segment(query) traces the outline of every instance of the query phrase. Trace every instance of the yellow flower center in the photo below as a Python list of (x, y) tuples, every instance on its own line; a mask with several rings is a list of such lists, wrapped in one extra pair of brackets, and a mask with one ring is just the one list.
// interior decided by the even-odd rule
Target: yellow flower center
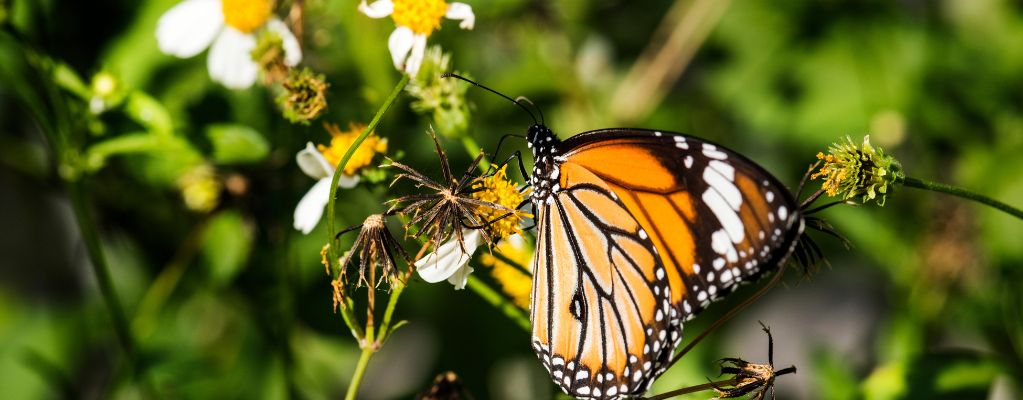
[(224, 19), (226, 24), (244, 33), (250, 33), (264, 25), (271, 15), (273, 7), (273, 0), (221, 0)]
[[(504, 292), (512, 299), (513, 303), (524, 309), (529, 307), (531, 288), (531, 276), (525, 273), (520, 267), (524, 268), (529, 265), (532, 257), (532, 249), (526, 244), (517, 245), (506, 240), (502, 242), (493, 250), (501, 256), (500, 258), (490, 253), (483, 254), (480, 258), (480, 263), (492, 268), (492, 276), (501, 286)], [(514, 266), (505, 260), (511, 261), (519, 265)]]
[(448, 9), (448, 4), (443, 0), (393, 0), (393, 12), (391, 15), (397, 25), (407, 27), (415, 33), (429, 36), (436, 29), (440, 27), (441, 21)]
[[(497, 204), (513, 210), (521, 203), (527, 194), (519, 191), (514, 183), (507, 179), (505, 165), (491, 176), (479, 178), (473, 187), (479, 190), (470, 194), (473, 198), (484, 201)], [(508, 210), (485, 207), (480, 207), (477, 212), (485, 222), (490, 224), (487, 227), (488, 231), (496, 241), (515, 233), (521, 234), (520, 219), (524, 217), (530, 217), (532, 215), (515, 210), (510, 216)]]
[[(336, 167), (345, 154), (365, 128), (365, 125), (349, 124), (349, 131), (341, 131), (336, 125), (326, 124), (326, 129), (332, 136), (330, 146), (316, 145), (318, 149), (331, 165)], [(374, 133), (368, 136), (355, 151), (343, 170), (346, 175), (353, 175), (361, 169), (370, 165), (375, 154), (387, 152), (387, 139), (381, 139)]]

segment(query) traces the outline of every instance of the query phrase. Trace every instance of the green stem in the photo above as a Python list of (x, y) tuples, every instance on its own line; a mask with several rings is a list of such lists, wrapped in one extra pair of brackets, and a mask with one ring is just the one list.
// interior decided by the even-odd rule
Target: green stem
[(703, 391), (715, 389), (719, 387), (733, 386), (737, 383), (735, 379), (728, 379), (719, 381), (707, 383), (679, 389), (648, 397), (641, 398), (641, 400), (661, 400), (679, 396), (686, 394), (697, 393)]
[[(476, 157), (482, 152), (482, 148), (478, 144), (473, 137), (466, 133), (466, 134), (461, 135), (461, 142), (463, 146), (468, 153), (470, 157)], [(480, 168), (484, 170), (489, 167), (490, 163), (484, 156), (480, 163)]]
[[(355, 399), (359, 389), (361, 382), (369, 361), (373, 354), (381, 348), (384, 342), (393, 331), (391, 328), (391, 323), (398, 300), (406, 287), (406, 283), (397, 283), (392, 289), (384, 315), (383, 321), (374, 338), (374, 332), (369, 328), (367, 328), (367, 336), (364, 341), (359, 344), (362, 346), (362, 352), (346, 394), (345, 399)], [(368, 290), (374, 290), (371, 286)]]
[(399, 283), (392, 287), (392, 291), (390, 295), (387, 307), (385, 311), (383, 321), (379, 328), (377, 336), (377, 341), (382, 345), (384, 341), (390, 335), (391, 323), (394, 311), (399, 298), (401, 295), (407, 284), (405, 283)]
[(911, 187), (944, 193), (971, 200), (984, 204), (1009, 214), (1019, 219), (1023, 220), (1023, 211), (989, 197), (958, 187), (940, 183), (927, 181), (910, 177), (903, 177), (903, 184), (908, 187)]
[(362, 351), (350, 384), (346, 393), (345, 400), (355, 400), (362, 379), (364, 375), (369, 361), (375, 350), (372, 346), (363, 346)]
[(481, 280), (474, 275), (469, 275), (466, 286), (486, 301), (500, 310), (514, 322), (528, 332), (532, 329), (529, 319), (522, 310)]
[[(409, 75), (403, 74), (401, 79), (391, 92), (368, 125), (348, 149), (341, 159), (333, 173), (325, 217), (327, 221), (328, 257), (328, 262), (338, 268), (330, 268), (336, 273), (340, 273), (341, 266), (335, 266), (338, 259), (336, 235), (336, 230), (334, 222), (335, 216), (335, 207), (337, 192), (337, 185), (341, 174), (350, 159), (361, 144), (375, 129), (382, 117), (394, 102), (409, 81)], [(348, 307), (342, 307), (341, 313), (345, 323), (351, 330), (358, 340), (362, 340), (365, 334), (362, 329), (357, 323), (357, 318), (354, 314), (350, 303)]]
[(105, 304), (111, 315), (118, 341), (130, 361), (134, 364), (135, 346), (124, 311), (112, 282), (98, 231), (90, 213), (88, 201), (86, 197), (84, 184), (83, 180), (67, 181), (67, 187), (79, 228), (89, 256), (91, 266)]

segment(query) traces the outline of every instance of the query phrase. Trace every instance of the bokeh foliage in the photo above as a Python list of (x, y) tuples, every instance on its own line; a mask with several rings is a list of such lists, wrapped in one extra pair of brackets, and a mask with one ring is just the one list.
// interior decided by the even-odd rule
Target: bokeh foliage
[[(359, 349), (332, 308), (330, 287), (319, 262), (323, 226), (306, 237), (291, 228), (294, 205), (313, 183), (296, 168), (293, 155), (309, 141), (325, 144), (330, 138), (318, 123), (294, 126), (280, 116), (270, 89), (230, 91), (209, 80), (204, 57), (181, 60), (159, 53), (154, 35), (156, 21), (176, 0), (129, 1), (0, 0), (0, 258), (0, 386), (9, 398), (145, 396), (121, 357), (61, 180), (82, 175), (119, 293), (137, 340), (148, 384), (168, 398), (336, 398), (347, 388)], [(955, 183), (1019, 206), (1023, 197), (1023, 5), (1009, 0), (877, 1), (578, 1), (469, 1), (477, 15), (476, 29), (466, 33), (449, 24), (429, 39), (451, 54), (452, 67), (510, 95), (530, 97), (560, 136), (602, 127), (633, 126), (679, 131), (705, 137), (742, 152), (794, 186), (817, 152), (843, 136), (867, 134), (900, 160), (908, 175)], [(824, 214), (855, 248), (821, 239), (832, 266), (806, 282), (793, 279), (708, 340), (654, 386), (658, 392), (704, 382), (722, 356), (765, 359), (757, 318), (774, 327), (779, 365), (797, 364), (800, 373), (778, 387), (785, 398), (987, 398), (993, 392), (1010, 399), (1023, 393), (1023, 223), (999, 213), (941, 195), (904, 189), (889, 196), (886, 206), (839, 207)], [(412, 324), (398, 332), (372, 364), (363, 389), (365, 398), (408, 398), (444, 370), (455, 370), (478, 398), (544, 398), (555, 391), (528, 347), (528, 334), (471, 293), (414, 280), (397, 311)], [(305, 63), (330, 81), (326, 121), (366, 123), (398, 78), (385, 44), (394, 25), (358, 14), (353, 0), (305, 0)], [(519, 109), (481, 91), (469, 89), (469, 122), (416, 113), (406, 96), (384, 118), (377, 132), (405, 155), (402, 163), (436, 169), (426, 127), (463, 129), (491, 152), (504, 133), (523, 133), (529, 119)], [(386, 185), (366, 185), (343, 192), (338, 204), (337, 226), (357, 225), (367, 215), (385, 210)], [(679, 30), (692, 27), (694, 33), (671, 45), (694, 53), (658, 61), (659, 44)], [(690, 338), (739, 300), (727, 300), (685, 327)], [(454, 165), (465, 166), (471, 159), (456, 140), (442, 138)], [(58, 152), (44, 131), (65, 131), (74, 151)], [(660, 69), (671, 71), (663, 80), (652, 79)], [(112, 91), (99, 79), (114, 79)]]

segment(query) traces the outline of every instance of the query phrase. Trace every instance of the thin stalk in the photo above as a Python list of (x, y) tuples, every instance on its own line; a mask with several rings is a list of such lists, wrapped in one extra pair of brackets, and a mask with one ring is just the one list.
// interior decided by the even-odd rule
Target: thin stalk
[[(361, 144), (375, 129), (382, 117), (395, 101), (401, 92), (409, 82), (408, 74), (403, 74), (401, 79), (386, 99), (369, 124), (355, 140), (340, 160), (333, 174), (329, 194), (329, 198), (326, 210), (328, 249), (328, 262), (334, 266), (338, 259), (338, 254), (336, 248), (336, 230), (334, 221), (335, 215), (335, 207), (337, 192), (337, 185), (342, 172), (356, 150)], [(341, 313), (345, 323), (357, 338), (361, 340), (365, 334), (356, 322), (358, 318), (354, 315), (349, 303), (349, 307), (342, 307)], [(331, 269), (339, 273), (341, 265)]]
[(350, 384), (346, 393), (345, 400), (355, 400), (362, 379), (364, 375), (369, 361), (375, 351), (371, 346), (364, 346), (362, 351)]
[(90, 263), (106, 307), (111, 315), (119, 345), (125, 353), (134, 370), (135, 366), (135, 344), (124, 311), (109, 274), (109, 268), (102, 246), (99, 233), (90, 213), (88, 201), (85, 192), (84, 182), (80, 179), (67, 182), (67, 187), (77, 222), (90, 259)]
[(394, 311), (399, 298), (406, 286), (406, 283), (400, 283), (393, 287), (392, 288), (392, 293), (390, 294), (388, 304), (384, 314), (383, 321), (379, 329), (378, 338), (378, 342), (383, 343), (391, 332), (391, 323)]
[(940, 183), (928, 181), (910, 177), (905, 177), (901, 180), (905, 186), (949, 194), (962, 198), (975, 201), (994, 208), (1009, 214), (1023, 221), (1023, 211), (989, 197), (958, 187)]
[(725, 386), (732, 386), (736, 383), (734, 378), (730, 379), (724, 380), (683, 388), (649, 397), (642, 398), (642, 400), (662, 400), (686, 394), (695, 393), (703, 391), (710, 390)]
[[(345, 400), (355, 399), (368, 364), (373, 354), (381, 348), (384, 342), (392, 331), (391, 323), (396, 306), (401, 295), (406, 285), (405, 283), (399, 283), (392, 288), (384, 315), (382, 323), (374, 336), (373, 322), (367, 322), (366, 333), (366, 337), (360, 344), (362, 351), (355, 371), (346, 393)], [(374, 287), (369, 287), (370, 293), (374, 291)], [(372, 302), (369, 308), (373, 309)]]
[(469, 275), (466, 287), (473, 291), (482, 298), (489, 303), (500, 310), (514, 322), (528, 332), (532, 329), (529, 319), (520, 308), (516, 306), (510, 301), (474, 275)]
[(669, 369), (680, 360), (700, 342), (707, 336), (746, 308), (762, 296), (780, 281), (787, 267), (788, 263), (782, 263), (779, 269), (768, 283), (759, 289), (752, 295), (741, 303), (730, 310), (705, 329), (691, 341), (680, 351), (676, 353), (671, 361), (665, 369)]
[[(463, 146), (468, 153), (470, 157), (475, 157), (479, 155), (482, 151), (482, 149), (472, 136), (468, 134), (463, 134), (460, 139)], [(485, 156), (480, 162), (480, 170), (486, 170), (490, 164)]]

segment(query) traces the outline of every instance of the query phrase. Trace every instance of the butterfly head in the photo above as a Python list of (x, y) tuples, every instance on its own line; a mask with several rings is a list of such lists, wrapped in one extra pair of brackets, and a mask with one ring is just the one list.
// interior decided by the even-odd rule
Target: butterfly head
[(533, 188), (532, 198), (537, 202), (547, 201), (549, 196), (558, 191), (558, 167), (555, 162), (559, 152), (560, 142), (551, 129), (541, 123), (531, 125), (527, 132), (527, 145), (533, 154), (534, 164), (530, 183)]
[(550, 128), (542, 124), (533, 124), (528, 129), (526, 137), (528, 146), (531, 150), (534, 156), (537, 156), (541, 149), (550, 148), (557, 142), (557, 139)]

